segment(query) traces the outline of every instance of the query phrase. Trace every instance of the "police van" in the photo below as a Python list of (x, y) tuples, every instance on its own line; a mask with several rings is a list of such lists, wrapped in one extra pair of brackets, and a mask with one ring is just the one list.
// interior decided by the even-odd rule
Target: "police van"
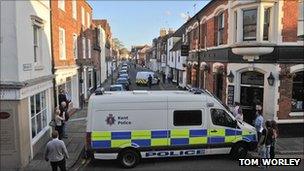
[(235, 158), (245, 158), (248, 150), (254, 149), (257, 143), (257, 134), (254, 127), (244, 122), (237, 121), (225, 106), (209, 92), (200, 90), (195, 92), (183, 91), (140, 91), (118, 92), (108, 92), (98, 91), (89, 98), (86, 134), (86, 151), (95, 159), (101, 159), (105, 160), (114, 159), (118, 159), (122, 166), (126, 168), (131, 168), (136, 166), (142, 158), (182, 157), (183, 156), (198, 156), (214, 154), (230, 154)]

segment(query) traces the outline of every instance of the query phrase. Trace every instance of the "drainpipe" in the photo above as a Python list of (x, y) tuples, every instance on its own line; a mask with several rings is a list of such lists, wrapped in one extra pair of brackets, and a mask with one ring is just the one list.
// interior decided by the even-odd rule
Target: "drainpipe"
[[(52, 67), (51, 69), (52, 75), (55, 75), (55, 64), (54, 59), (53, 46), (52, 48), (53, 43), (53, 39), (52, 24), (53, 26), (52, 21), (53, 21), (52, 14), (53, 16), (52, 11), (52, 3), (53, 2), (49, 1), (50, 5), (50, 28), (51, 44), (51, 63)], [(56, 85), (56, 77), (54, 77), (53, 80), (53, 95), (54, 101), (53, 99), (54, 104), (53, 105), (53, 110), (56, 106), (57, 102)]]
[[(198, 86), (200, 86), (200, 82), (201, 82), (200, 78), (201, 78), (200, 66), (201, 60), (200, 62), (200, 57), (199, 50), (197, 54), (198, 59), (198, 63), (197, 74), (196, 73), (197, 79), (195, 80), (197, 80), (196, 84), (197, 88), (201, 88)], [(198, 51), (200, 48), (200, 21), (197, 15), (196, 19), (198, 23)]]

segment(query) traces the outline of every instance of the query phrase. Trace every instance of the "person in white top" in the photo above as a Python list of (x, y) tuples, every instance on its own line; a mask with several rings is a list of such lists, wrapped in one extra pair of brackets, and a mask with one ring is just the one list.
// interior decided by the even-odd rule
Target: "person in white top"
[(60, 112), (59, 108), (56, 108), (55, 115), (55, 124), (56, 122), (55, 130), (58, 131), (60, 141), (62, 139), (63, 135), (63, 123), (65, 120), (65, 115), (60, 116), (61, 110)]
[(240, 113), (239, 108), (240, 110), (240, 103), (239, 102), (235, 102), (235, 106), (233, 110), (233, 113), (235, 117)]
[(235, 117), (237, 120), (242, 121), (243, 121), (243, 113), (241, 107), (239, 107), (237, 115)]

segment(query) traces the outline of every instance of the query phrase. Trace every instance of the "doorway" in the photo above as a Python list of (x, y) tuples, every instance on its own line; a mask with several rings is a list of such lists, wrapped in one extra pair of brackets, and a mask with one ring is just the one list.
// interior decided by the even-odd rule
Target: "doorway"
[(254, 71), (246, 71), (241, 74), (240, 96), (240, 104), (241, 104), (244, 116), (244, 121), (250, 124), (252, 124), (256, 117), (255, 112), (256, 114), (255, 107), (258, 104), (263, 104), (264, 87), (264, 74)]

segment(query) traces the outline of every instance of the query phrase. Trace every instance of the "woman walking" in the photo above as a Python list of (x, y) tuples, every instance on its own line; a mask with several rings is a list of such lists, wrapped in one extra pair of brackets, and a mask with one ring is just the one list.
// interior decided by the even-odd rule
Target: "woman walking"
[(63, 123), (65, 120), (65, 115), (60, 116), (61, 112), (58, 108), (57, 108), (55, 112), (55, 124), (56, 122), (55, 130), (58, 131), (60, 141), (62, 139), (63, 135)]
[(278, 136), (279, 130), (278, 132), (278, 127), (276, 121), (272, 120), (271, 122), (271, 126), (273, 131), (273, 141), (270, 148), (270, 158), (275, 158), (275, 150), (276, 140)]
[(271, 121), (266, 121), (265, 126), (266, 124), (267, 133), (265, 145), (266, 149), (266, 158), (270, 158), (271, 157), (270, 154), (271, 146), (273, 143), (273, 131), (271, 123)]

